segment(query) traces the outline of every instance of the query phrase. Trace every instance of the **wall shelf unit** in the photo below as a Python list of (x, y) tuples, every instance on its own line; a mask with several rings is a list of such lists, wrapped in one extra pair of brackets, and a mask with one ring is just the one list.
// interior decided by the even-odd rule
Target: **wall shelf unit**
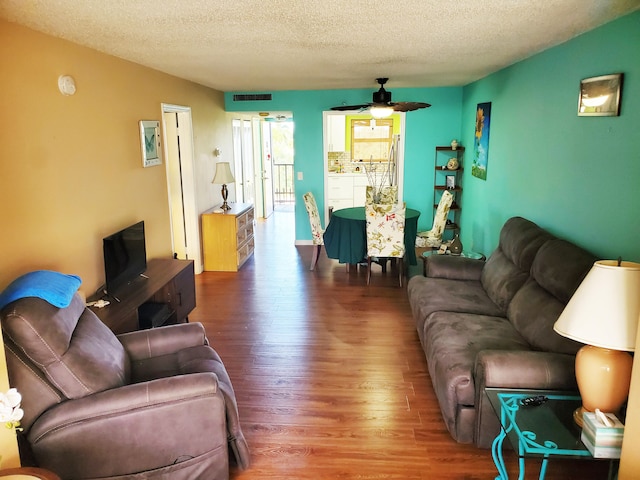
[[(450, 209), (447, 226), (445, 228), (445, 235), (448, 230), (451, 234), (447, 236), (452, 238), (455, 233), (459, 233), (461, 207), (462, 187), (464, 147), (458, 146), (455, 150), (450, 146), (436, 146), (435, 152), (434, 193), (434, 211), (437, 207), (442, 193), (446, 190), (450, 191), (454, 196), (454, 200)], [(453, 164), (457, 164), (457, 168), (452, 168)], [(451, 238), (445, 238), (446, 241)]]

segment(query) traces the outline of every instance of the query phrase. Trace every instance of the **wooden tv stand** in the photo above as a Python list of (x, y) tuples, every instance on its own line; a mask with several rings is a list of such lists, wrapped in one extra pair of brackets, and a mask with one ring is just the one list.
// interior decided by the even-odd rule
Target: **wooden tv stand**
[(188, 321), (187, 316), (195, 307), (195, 289), (194, 266), (192, 260), (152, 259), (147, 262), (147, 268), (143, 275), (118, 292), (119, 303), (112, 297), (108, 298), (110, 305), (102, 308), (91, 307), (96, 314), (114, 333), (119, 334), (139, 330), (138, 315), (138, 308), (145, 302), (156, 302), (168, 304), (172, 312), (171, 323), (184, 323)]

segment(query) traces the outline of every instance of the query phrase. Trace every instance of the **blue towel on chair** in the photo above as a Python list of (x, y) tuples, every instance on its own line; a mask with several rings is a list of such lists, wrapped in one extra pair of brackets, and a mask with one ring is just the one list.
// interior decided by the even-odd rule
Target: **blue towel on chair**
[(65, 308), (70, 304), (74, 294), (78, 289), (82, 281), (79, 276), (63, 274), (58, 272), (43, 270), (28, 273), (19, 277), (10, 284), (0, 295), (0, 309), (12, 302), (21, 298), (28, 297), (38, 297), (59, 308)]

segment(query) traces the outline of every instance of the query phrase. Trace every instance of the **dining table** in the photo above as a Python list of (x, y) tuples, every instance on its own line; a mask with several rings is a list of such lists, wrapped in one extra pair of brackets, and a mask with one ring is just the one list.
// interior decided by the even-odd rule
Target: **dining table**
[[(367, 247), (366, 226), (365, 207), (351, 207), (333, 211), (324, 233), (324, 245), (328, 258), (337, 259), (340, 263), (357, 264), (367, 260)], [(417, 261), (415, 249), (415, 241), (417, 233), (417, 225), (420, 214), (418, 210), (407, 208), (405, 220), (405, 235), (404, 233), (406, 251), (405, 258), (409, 265), (417, 265)]]

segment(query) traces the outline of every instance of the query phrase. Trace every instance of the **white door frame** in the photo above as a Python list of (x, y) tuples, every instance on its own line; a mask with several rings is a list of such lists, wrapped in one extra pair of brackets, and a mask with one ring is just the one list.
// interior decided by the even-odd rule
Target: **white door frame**
[[(187, 258), (194, 261), (194, 269), (196, 274), (202, 273), (203, 269), (200, 240), (199, 217), (196, 199), (194, 168), (192, 117), (190, 107), (161, 103), (164, 149), (167, 180), (167, 189), (170, 212), (172, 211), (172, 194), (178, 196), (179, 192), (171, 191), (172, 178), (175, 174), (170, 167), (172, 162), (180, 161), (180, 168), (182, 191), (181, 195), (183, 204), (184, 225), (186, 245), (185, 249)], [(167, 138), (164, 113), (177, 113), (180, 129), (178, 133), (180, 141), (176, 138)], [(179, 159), (168, 157), (172, 149), (168, 148), (168, 142), (177, 142), (179, 151)], [(172, 243), (173, 251), (176, 251), (175, 244), (172, 217)], [(174, 216), (180, 213), (169, 213)]]

